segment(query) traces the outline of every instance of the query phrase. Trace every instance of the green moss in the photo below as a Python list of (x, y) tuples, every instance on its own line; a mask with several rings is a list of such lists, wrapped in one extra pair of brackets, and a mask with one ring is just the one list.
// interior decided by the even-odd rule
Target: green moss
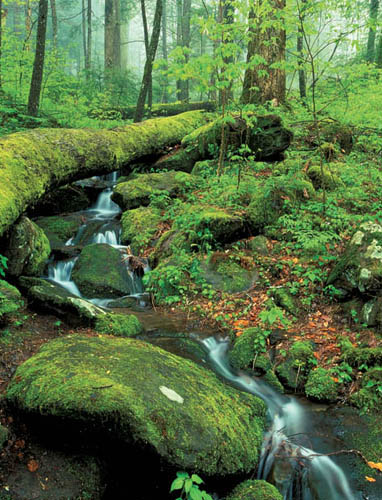
[(150, 264), (152, 268), (156, 267), (159, 263), (163, 261), (175, 253), (184, 250), (187, 252), (191, 252), (191, 246), (189, 241), (187, 237), (183, 231), (179, 231), (172, 229), (165, 232), (158, 240), (155, 246), (155, 250), (150, 257)]
[(197, 154), (187, 151), (183, 148), (179, 148), (167, 155), (161, 158), (155, 163), (154, 168), (158, 169), (162, 169), (170, 171), (174, 171), (175, 170), (180, 171), (191, 172), (192, 171), (196, 161), (199, 159), (199, 154)]
[(268, 247), (267, 242), (268, 244), (268, 240), (265, 236), (261, 235), (257, 235), (259, 236), (256, 236), (250, 240), (248, 245), (251, 250), (256, 254), (264, 255), (268, 255), (269, 253)]
[(318, 165), (314, 165), (310, 167), (307, 173), (309, 178), (312, 182), (314, 187), (317, 189), (333, 190), (340, 186), (343, 186), (343, 182), (331, 167), (326, 166), (322, 168)]
[(311, 371), (308, 377), (305, 387), (305, 392), (308, 398), (321, 402), (326, 402), (331, 403), (336, 401), (338, 397), (338, 386), (332, 377), (329, 371), (320, 367), (316, 369)]
[(225, 500), (282, 500), (282, 496), (275, 486), (263, 480), (247, 480), (237, 486), (230, 494)]
[(205, 269), (205, 278), (207, 283), (211, 284), (214, 289), (230, 293), (237, 293), (249, 289), (257, 279), (258, 275), (252, 264), (252, 269), (242, 266), (240, 261), (235, 261), (235, 256), (224, 252), (214, 252), (208, 259)]
[(111, 130), (63, 129), (38, 129), (8, 135), (0, 138), (0, 185), (2, 186), (0, 196), (0, 235), (32, 204), (36, 203), (53, 186), (68, 183), (81, 177), (85, 178), (98, 173), (110, 172), (143, 156), (155, 153), (166, 146), (177, 144), (187, 134), (210, 119), (208, 115), (197, 110), (174, 117), (148, 120), (143, 123), (129, 125)]
[(141, 207), (136, 209), (127, 211), (123, 213), (121, 221), (122, 229), (121, 240), (122, 244), (131, 244), (134, 254), (137, 255), (149, 245), (158, 229), (161, 218), (159, 210), (149, 207)]
[(127, 337), (134, 337), (142, 333), (143, 333), (143, 326), (142, 325), (136, 316), (123, 314), (108, 313), (104, 315), (99, 317), (98, 317), (95, 323), (95, 329), (100, 332), (116, 336)]
[(382, 347), (369, 348), (365, 348), (349, 346), (343, 350), (342, 359), (351, 366), (355, 368), (359, 368), (362, 364), (369, 366), (382, 365)]
[(0, 280), (0, 321), (2, 321), (6, 315), (14, 312), (21, 308), (24, 304), (22, 299), (21, 294), (17, 288), (11, 285), (7, 282), (3, 280)]
[(73, 269), (72, 277), (82, 294), (86, 297), (92, 298), (96, 297), (103, 298), (108, 298), (117, 297), (134, 293), (134, 285), (128, 271), (121, 252), (107, 244), (93, 244), (85, 247), (82, 251)]
[(160, 173), (142, 174), (126, 182), (118, 183), (113, 192), (112, 198), (123, 210), (136, 208), (140, 206), (147, 206), (153, 196), (164, 193), (171, 197), (175, 197), (194, 186), (194, 178), (185, 172), (172, 171)]
[(254, 327), (252, 328), (245, 329), (241, 335), (235, 339), (233, 347), (229, 352), (229, 360), (231, 365), (236, 369), (243, 369), (247, 368), (251, 366), (255, 356), (254, 343), (256, 336), (263, 333), (259, 327)]
[(299, 311), (300, 307), (296, 298), (291, 294), (287, 288), (282, 287), (280, 288), (273, 288), (271, 291), (272, 296), (276, 304), (277, 305), (296, 317), (299, 315)]
[(28, 218), (23, 216), (17, 224), (11, 228), (10, 236), (5, 255), (8, 259), (8, 273), (13, 276), (19, 276), (23, 274), (31, 276), (38, 276), (42, 274), (51, 251), (49, 242), (43, 230)]
[(121, 440), (141, 446), (147, 443), (161, 456), (174, 466), (208, 475), (222, 475), (249, 472), (255, 469), (261, 446), (265, 415), (265, 405), (261, 400), (251, 395), (240, 392), (223, 384), (213, 373), (189, 361), (138, 340), (103, 337), (69, 336), (46, 343), (39, 352), (19, 367), (8, 388), (6, 395), (8, 402), (24, 410), (67, 418), (70, 428), (75, 428), (75, 421), (92, 422), (100, 429), (106, 428)]
[(285, 360), (277, 366), (276, 371), (277, 375), (283, 384), (292, 389), (302, 389), (306, 382), (308, 374), (314, 363), (314, 352), (311, 343), (308, 341), (295, 341), (292, 345), (288, 352)]
[(83, 217), (80, 215), (71, 215), (67, 216), (58, 216), (40, 217), (35, 220), (35, 222), (44, 232), (48, 238), (52, 249), (58, 249), (64, 246), (67, 240), (75, 236), (78, 230), (83, 223)]
[(197, 176), (205, 177), (207, 178), (212, 175), (216, 175), (217, 169), (217, 161), (215, 160), (202, 160), (204, 161), (200, 161), (196, 162), (192, 170), (192, 175)]

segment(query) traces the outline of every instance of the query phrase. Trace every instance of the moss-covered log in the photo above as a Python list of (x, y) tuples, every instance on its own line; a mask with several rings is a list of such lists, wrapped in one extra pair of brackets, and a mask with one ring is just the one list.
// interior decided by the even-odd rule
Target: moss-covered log
[(110, 172), (148, 155), (157, 153), (166, 146), (179, 143), (183, 137), (209, 120), (209, 116), (200, 111), (195, 111), (168, 118), (152, 119), (139, 124), (135, 124), (109, 130), (69, 129), (39, 129), (11, 134), (0, 139), (0, 235), (32, 204), (36, 203), (45, 193), (53, 187), (97, 174)]
[[(181, 102), (158, 104), (153, 104), (151, 111), (151, 117), (167, 117), (190, 111), (201, 110), (212, 112), (216, 111), (216, 101), (207, 101), (205, 102), (193, 102), (189, 103)], [(136, 106), (127, 106), (129, 107), (111, 108), (101, 111), (97, 109), (90, 111), (89, 116), (99, 119), (111, 119), (120, 117), (125, 120), (132, 119), (134, 118)], [(149, 116), (149, 108), (145, 105), (145, 115)]]

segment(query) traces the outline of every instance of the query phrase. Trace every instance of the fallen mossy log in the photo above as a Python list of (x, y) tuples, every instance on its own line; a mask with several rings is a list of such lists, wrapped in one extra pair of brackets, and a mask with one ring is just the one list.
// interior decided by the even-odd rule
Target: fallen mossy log
[[(190, 111), (202, 110), (210, 112), (216, 111), (217, 106), (215, 101), (207, 101), (205, 102), (194, 102), (188, 103), (180, 102), (160, 104), (154, 104), (151, 109), (151, 117), (164, 117), (175, 116), (175, 115)], [(135, 118), (134, 117), (136, 106), (127, 106), (129, 107), (113, 108), (105, 110), (91, 110), (89, 116), (99, 119), (108, 119), (119, 118), (126, 120)], [(146, 117), (149, 115), (149, 109), (146, 105), (144, 113)]]
[[(233, 116), (231, 121), (225, 125), (225, 131), (227, 150), (238, 149), (242, 144), (246, 144), (249, 148), (248, 154), (253, 156), (256, 161), (272, 161), (282, 159), (281, 155), (289, 146), (293, 137), (293, 133), (284, 127), (279, 116), (275, 115), (257, 116), (257, 122), (249, 128), (245, 120), (238, 116)], [(181, 147), (158, 160), (155, 166), (172, 170), (183, 170), (189, 173), (196, 162), (212, 158), (220, 147), (222, 132), (222, 123), (219, 119), (202, 126), (183, 138)]]
[(0, 236), (30, 206), (34, 204), (48, 191), (57, 186), (97, 174), (111, 172), (138, 160), (142, 157), (160, 152), (164, 147), (179, 143), (185, 135), (209, 121), (212, 117), (198, 110), (173, 117), (153, 119), (140, 123), (108, 130), (74, 129), (37, 129), (8, 135), (0, 138)]

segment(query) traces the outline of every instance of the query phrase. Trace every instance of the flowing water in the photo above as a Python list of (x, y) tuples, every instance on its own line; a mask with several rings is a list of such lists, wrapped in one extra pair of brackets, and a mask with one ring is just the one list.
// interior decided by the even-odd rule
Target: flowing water
[(268, 408), (268, 419), (271, 427), (265, 435), (258, 470), (258, 478), (267, 480), (276, 485), (285, 500), (354, 500), (361, 497), (357, 492), (353, 492), (342, 469), (337, 465), (331, 457), (319, 454), (308, 447), (299, 443), (300, 440), (307, 441), (307, 436), (312, 433), (312, 424), (303, 407), (295, 398), (277, 393), (274, 389), (260, 379), (253, 378), (243, 373), (235, 375), (230, 367), (227, 359), (228, 341), (218, 341), (213, 336), (202, 341), (208, 352), (210, 362), (215, 371), (225, 379), (235, 386), (264, 400)]

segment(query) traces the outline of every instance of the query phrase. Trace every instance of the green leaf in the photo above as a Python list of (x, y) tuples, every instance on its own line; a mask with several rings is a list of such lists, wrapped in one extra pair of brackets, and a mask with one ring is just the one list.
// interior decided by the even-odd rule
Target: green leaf
[(186, 493), (188, 494), (190, 491), (193, 485), (193, 483), (191, 479), (189, 478), (188, 480), (187, 478), (184, 484), (184, 488)]
[(171, 492), (175, 490), (182, 489), (183, 487), (184, 481), (185, 480), (179, 477), (172, 482), (170, 489), (170, 493)]
[(197, 484), (202, 484), (204, 481), (196, 474), (192, 474), (191, 478), (194, 483)]
[(203, 500), (202, 492), (199, 490), (198, 486), (193, 485), (189, 493), (189, 496), (190, 500)]

